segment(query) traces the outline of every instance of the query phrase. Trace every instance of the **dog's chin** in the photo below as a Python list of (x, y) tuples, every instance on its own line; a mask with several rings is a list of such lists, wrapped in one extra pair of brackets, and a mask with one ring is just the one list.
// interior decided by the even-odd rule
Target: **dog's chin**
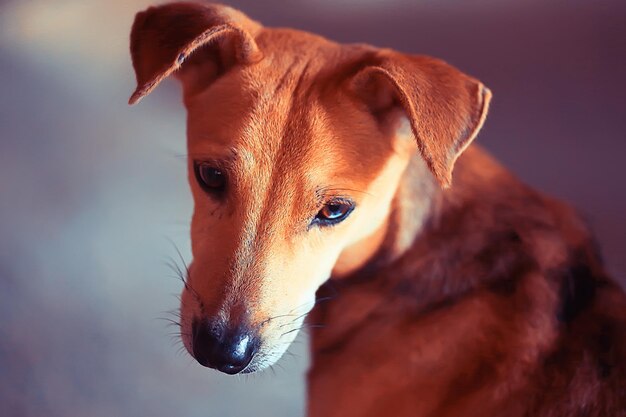
[(292, 340), (288, 342), (281, 342), (282, 349), (278, 347), (268, 348), (266, 352), (262, 349), (256, 354), (250, 363), (240, 374), (249, 374), (262, 371), (269, 368), (280, 360), (291, 344)]

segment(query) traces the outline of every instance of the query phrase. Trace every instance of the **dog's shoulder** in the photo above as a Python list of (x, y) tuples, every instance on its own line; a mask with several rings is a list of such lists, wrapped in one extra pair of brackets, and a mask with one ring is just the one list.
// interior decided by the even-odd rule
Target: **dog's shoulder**
[[(464, 280), (471, 280), (478, 270), (482, 272), (481, 279), (473, 288), (511, 299), (510, 308), (521, 322), (536, 320), (529, 306), (546, 309), (539, 314), (552, 319), (553, 340), (537, 358), (538, 363), (529, 392), (534, 415), (615, 415), (626, 412), (626, 367), (626, 298), (623, 288), (607, 274), (594, 238), (587, 225), (572, 208), (521, 183), (478, 150), (461, 168), (466, 176), (461, 180), (460, 195), (451, 195), (432, 237), (439, 235), (453, 246), (441, 251), (440, 256), (448, 262), (453, 260), (448, 252), (464, 253), (462, 262), (457, 262), (457, 274)], [(540, 304), (534, 301), (547, 297), (548, 302)]]
[(599, 300), (613, 297), (623, 302), (624, 290), (606, 273), (598, 245), (588, 225), (573, 208), (522, 183), (480, 149), (473, 149), (459, 164), (459, 182), (457, 190), (452, 190), (442, 196), (439, 210), (435, 211), (422, 239), (427, 252), (434, 252), (433, 258), (442, 259), (448, 266), (444, 271), (456, 268), (459, 275), (472, 281), (468, 274), (475, 276), (473, 284), (504, 294), (515, 291), (519, 280), (531, 274), (540, 274), (553, 290), (559, 306), (555, 313), (558, 321), (565, 324), (571, 323), (583, 312), (594, 309)]

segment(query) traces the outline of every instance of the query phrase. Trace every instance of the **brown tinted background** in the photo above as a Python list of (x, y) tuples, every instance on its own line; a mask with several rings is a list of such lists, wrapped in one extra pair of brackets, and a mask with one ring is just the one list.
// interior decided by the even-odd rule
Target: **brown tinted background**
[[(164, 264), (170, 256), (177, 257), (172, 240), (189, 260), (187, 223), (192, 208), (185, 177), (184, 114), (176, 84), (169, 81), (138, 106), (130, 109), (125, 103), (135, 83), (126, 46), (134, 12), (146, 6), (146, 1), (31, 0), (0, 2), (0, 410), (1, 416), (302, 416), (307, 359), (305, 338), (271, 371), (246, 377), (226, 377), (200, 367), (182, 352), (162, 318), (175, 306), (180, 284)], [(525, 181), (575, 205), (595, 229), (610, 271), (623, 282), (626, 275), (626, 193), (624, 164), (626, 121), (626, 3), (622, 1), (406, 0), (370, 1), (238, 1), (231, 3), (266, 24), (302, 28), (345, 42), (363, 42), (441, 57), (484, 81), (495, 93), (491, 113), (478, 140)]]

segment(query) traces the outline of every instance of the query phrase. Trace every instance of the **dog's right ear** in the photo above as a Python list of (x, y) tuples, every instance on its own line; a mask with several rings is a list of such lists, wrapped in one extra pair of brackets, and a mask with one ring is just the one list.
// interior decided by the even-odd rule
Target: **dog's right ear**
[(189, 3), (174, 3), (150, 8), (137, 14), (132, 27), (130, 41), (130, 49), (138, 86), (128, 101), (133, 105), (150, 92), (165, 78), (175, 71), (177, 77), (181, 79), (186, 94), (202, 90), (231, 67), (238, 64), (251, 64), (260, 60), (262, 55), (254, 39), (255, 35), (261, 30), (262, 26), (238, 11), (226, 6), (213, 4), (205, 5)]
[(433, 175), (443, 188), (451, 185), (453, 168), (456, 160), (478, 134), (485, 120), (491, 98), (491, 91), (477, 80), (461, 72), (447, 63), (430, 57), (404, 54), (387, 49), (374, 52), (366, 54), (360, 69), (350, 80), (350, 88), (355, 95), (366, 104), (369, 110), (377, 119), (381, 120), (394, 109), (401, 109), (410, 123), (411, 129), (421, 154)]

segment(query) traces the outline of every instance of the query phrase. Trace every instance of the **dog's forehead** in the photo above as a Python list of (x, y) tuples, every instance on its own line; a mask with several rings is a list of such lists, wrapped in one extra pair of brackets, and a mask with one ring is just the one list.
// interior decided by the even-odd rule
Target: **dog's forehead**
[(297, 68), (295, 63), (289, 70), (282, 73), (273, 68), (269, 61), (265, 61), (252, 69), (244, 68), (232, 71), (217, 82), (206, 91), (188, 102), (188, 135), (190, 151), (194, 153), (232, 153), (254, 157), (260, 163), (266, 163), (276, 159), (277, 153), (299, 149), (298, 156), (305, 155), (313, 138), (324, 140), (323, 127), (323, 110), (313, 93), (304, 98), (304, 68)]
[[(319, 77), (323, 73), (332, 73), (332, 68), (345, 58), (349, 48), (309, 33), (288, 29), (268, 29), (263, 30), (258, 36), (256, 40), (264, 58), (253, 65), (239, 65), (234, 67), (223, 76), (218, 79), (206, 90), (188, 102), (188, 107), (193, 106), (191, 117), (205, 120), (207, 113), (211, 113), (211, 121), (228, 120), (227, 130), (246, 125), (247, 130), (266, 130), (265, 135), (272, 142), (283, 138), (287, 120), (307, 118), (306, 110), (312, 108), (320, 90), (324, 89), (326, 82)], [(272, 145), (266, 139), (265, 146)]]
[(263, 60), (254, 65), (237, 67), (215, 82), (210, 88), (187, 102), (189, 147), (191, 155), (215, 154), (222, 155), (236, 154), (249, 162), (248, 169), (285, 164), (284, 169), (292, 169), (300, 165), (316, 166), (314, 170), (309, 170), (307, 175), (321, 177), (311, 179), (312, 183), (333, 181), (333, 176), (346, 178), (358, 174), (360, 179), (366, 180), (368, 171), (375, 172), (376, 165), (384, 163), (383, 157), (390, 148), (388, 143), (371, 141), (372, 132), (378, 131), (372, 121), (362, 114), (355, 114), (354, 109), (341, 108), (337, 101), (341, 96), (336, 87), (342, 84), (336, 75), (344, 61), (351, 59), (344, 48), (316, 36), (298, 32), (296, 37), (290, 30), (274, 30), (259, 38), (258, 42), (265, 55)]
[(261, 113), (265, 116), (259, 125), (270, 125), (274, 128), (271, 137), (281, 137), (280, 132), (276, 132), (276, 127), (284, 126), (287, 119), (294, 110), (303, 110), (302, 101), (308, 94), (308, 101), (314, 100), (315, 86), (312, 82), (326, 65), (334, 51), (342, 49), (338, 46), (330, 43), (319, 45), (323, 40), (310, 35), (311, 41), (304, 45), (295, 41), (298, 37), (288, 35), (279, 30), (267, 30), (257, 39), (264, 56), (262, 60), (252, 65), (237, 65), (217, 80), (205, 91), (190, 101), (201, 112), (211, 112), (216, 118), (229, 119), (238, 119), (240, 126), (244, 121), (253, 122), (256, 115)]

